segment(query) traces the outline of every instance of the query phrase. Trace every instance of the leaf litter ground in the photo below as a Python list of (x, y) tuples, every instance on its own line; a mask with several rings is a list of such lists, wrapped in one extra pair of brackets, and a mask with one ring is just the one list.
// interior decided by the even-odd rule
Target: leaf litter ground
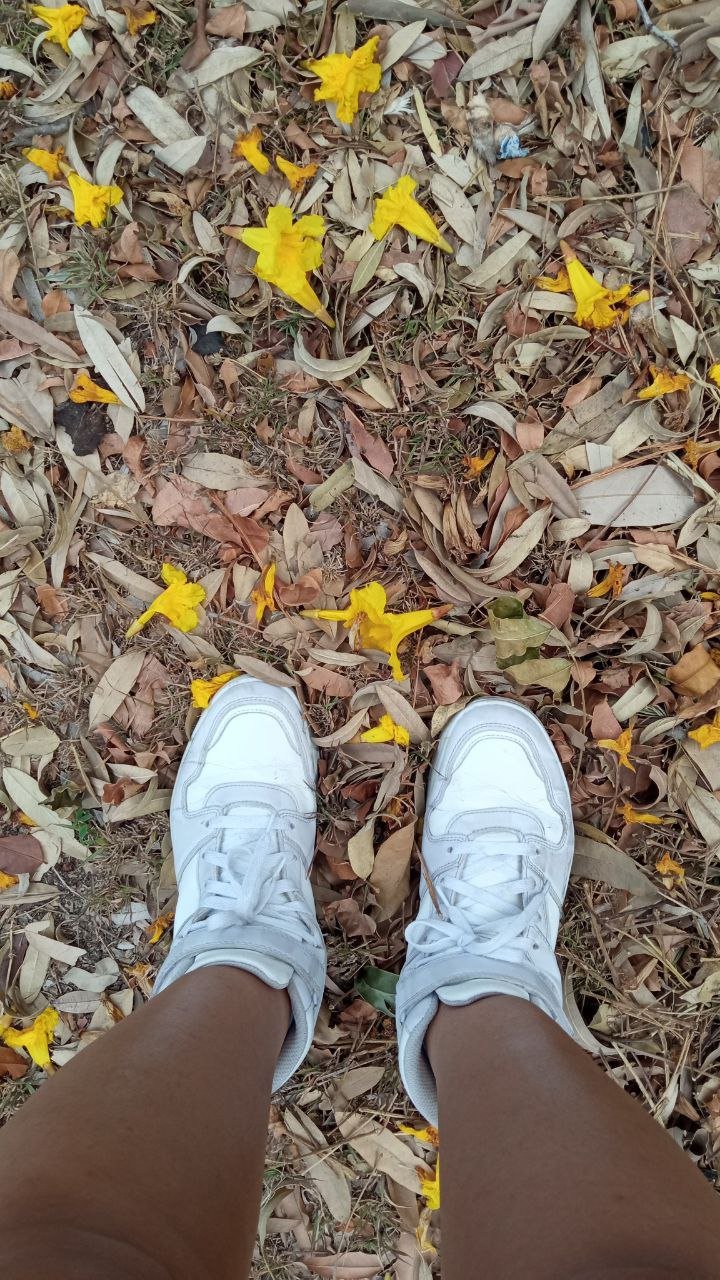
[[(581, 1039), (714, 1180), (720, 1168), (718, 857), (720, 843), (719, 442), (718, 42), (707, 5), (660, 0), (647, 15), (631, 0), (422, 6), (401, 0), (353, 0), (336, 7), (282, 0), (117, 5), (97, 0), (51, 13), (1, 9), (0, 320), (0, 750), (1, 1116), (8, 1117), (45, 1078), (147, 998), (168, 943), (175, 890), (166, 818), (175, 770), (199, 710), (225, 678), (246, 671), (296, 688), (321, 749), (320, 820), (314, 887), (330, 955), (327, 996), (309, 1062), (273, 1107), (256, 1273), (371, 1276), (392, 1266), (400, 1280), (436, 1269), (435, 1135), (414, 1127), (392, 1058), (394, 980), (417, 895), (423, 798), (433, 741), (452, 714), (478, 693), (518, 696), (543, 718), (566, 768), (576, 813), (577, 854), (560, 942), (569, 1014)], [(137, 635), (125, 633), (168, 588)], [(387, 660), (402, 633), (395, 676)]]

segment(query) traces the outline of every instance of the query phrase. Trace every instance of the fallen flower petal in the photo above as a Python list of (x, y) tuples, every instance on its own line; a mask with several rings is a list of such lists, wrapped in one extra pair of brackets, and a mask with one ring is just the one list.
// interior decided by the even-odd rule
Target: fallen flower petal
[(656, 870), (663, 876), (673, 876), (678, 880), (683, 880), (685, 876), (685, 871), (683, 867), (666, 852), (660, 860), (656, 864)]
[(267, 214), (265, 227), (240, 229), (231, 227), (223, 228), (224, 232), (240, 240), (258, 254), (254, 268), (256, 276), (274, 285), (282, 292), (332, 328), (334, 322), (308, 282), (307, 273), (320, 267), (322, 260), (322, 238), (325, 233), (325, 222), (319, 215), (306, 215), (294, 223), (291, 211), (284, 206), (271, 206)]
[(411, 234), (452, 254), (452, 247), (440, 233), (432, 218), (413, 196), (418, 183), (407, 174), (389, 188), (376, 200), (373, 218), (368, 228), (377, 241), (381, 240), (392, 226), (400, 226)]
[(310, 60), (304, 64), (305, 68), (320, 78), (321, 84), (314, 92), (314, 101), (330, 101), (335, 103), (338, 120), (349, 125), (359, 110), (359, 97), (362, 92), (374, 93), (379, 89), (382, 72), (381, 65), (373, 60), (380, 38), (374, 36), (351, 54), (335, 53), (320, 59)]
[(69, 393), (69, 399), (75, 403), (94, 403), (121, 404), (119, 398), (110, 390), (94, 382), (87, 373), (81, 372), (76, 375), (72, 388)]
[(310, 163), (304, 166), (299, 166), (279, 155), (275, 159), (276, 166), (286, 178), (293, 192), (300, 190), (307, 181), (317, 174), (318, 164)]
[(9, 430), (0, 435), (0, 443), (7, 452), (14, 455), (28, 451), (31, 447), (30, 441), (23, 430), (18, 425), (12, 425)]
[(667, 820), (652, 814), (641, 812), (633, 808), (628, 801), (621, 806), (620, 811), (626, 824), (631, 825), (637, 824), (650, 826), (665, 825)]
[(538, 277), (533, 281), (536, 288), (551, 292), (572, 292), (571, 285), (566, 268), (562, 267), (556, 276), (544, 276)]
[(184, 572), (165, 562), (162, 567), (161, 576), (166, 585), (166, 589), (160, 593), (152, 603), (129, 628), (126, 633), (126, 638), (131, 639), (157, 614), (164, 616), (172, 625), (184, 632), (191, 632), (198, 624), (197, 606), (205, 599), (205, 591), (202, 586), (189, 582)]
[(428, 1125), (421, 1128), (417, 1128), (402, 1124), (398, 1124), (398, 1131), (403, 1134), (409, 1136), (414, 1137), (419, 1141), (430, 1145), (436, 1148), (439, 1148), (439, 1136), (438, 1129), (434, 1126)]
[(611, 593), (613, 599), (618, 598), (622, 591), (624, 584), (624, 570), (622, 565), (618, 563), (610, 563), (606, 576), (588, 591), (587, 595), (592, 598), (600, 598)]
[(720, 439), (718, 439), (700, 444), (694, 440), (690, 439), (685, 442), (682, 454), (682, 458), (692, 469), (696, 470), (701, 459), (709, 454), (717, 452), (720, 448)]
[(683, 373), (673, 373), (669, 370), (650, 364), (650, 369), (653, 379), (650, 385), (638, 392), (637, 398), (641, 400), (647, 400), (680, 391), (685, 391), (690, 387), (691, 383), (689, 376)]
[(697, 742), (701, 749), (704, 750), (715, 744), (720, 743), (720, 711), (717, 711), (712, 721), (688, 733), (688, 737)]
[(421, 1185), (421, 1194), (429, 1210), (434, 1211), (440, 1209), (440, 1166), (438, 1157), (434, 1172), (431, 1176), (422, 1169), (418, 1169), (418, 1173)]
[(47, 1071), (51, 1066), (49, 1051), (49, 1044), (53, 1038), (55, 1029), (60, 1019), (59, 1013), (53, 1007), (48, 1007), (36, 1017), (30, 1026), (23, 1030), (6, 1029), (1, 1033), (3, 1041), (8, 1047), (25, 1049), (35, 1064)]
[(206, 709), (215, 693), (228, 682), (238, 677), (240, 672), (232, 671), (219, 674), (209, 679), (193, 679), (190, 686), (193, 707), (197, 708)]
[(171, 910), (166, 913), (157, 917), (157, 918), (145, 926), (145, 931), (148, 936), (148, 944), (153, 945), (159, 941), (167, 930), (172, 925), (175, 915), (175, 911)]
[(274, 610), (274, 587), (277, 567), (274, 561), (264, 569), (257, 587), (251, 593), (251, 599), (256, 606), (255, 613), (256, 623), (260, 624), (267, 609)]
[(232, 149), (233, 158), (244, 158), (258, 172), (262, 175), (267, 174), (271, 166), (270, 160), (262, 151), (262, 135), (258, 126), (247, 132), (238, 134)]
[(66, 53), (70, 54), (69, 38), (81, 25), (88, 12), (81, 6), (73, 3), (68, 3), (55, 8), (38, 5), (29, 6), (31, 14), (45, 24), (49, 28), (45, 38), (49, 42), (59, 44)]
[(478, 478), (493, 461), (495, 457), (495, 451), (490, 447), (483, 456), (465, 456), (464, 463), (466, 468), (465, 479), (473, 479)]
[(133, 38), (137, 36), (144, 27), (155, 24), (157, 20), (157, 15), (156, 11), (150, 8), (143, 11), (135, 10), (123, 5), (122, 7), (126, 20), (128, 33)]
[(577, 305), (574, 319), (577, 324), (590, 329), (602, 329), (610, 327), (617, 322), (624, 324), (629, 314), (628, 309), (649, 298), (647, 291), (642, 291), (630, 298), (631, 286), (626, 284), (615, 290), (609, 290), (599, 283), (580, 261), (572, 248), (564, 240), (560, 244), (565, 260), (567, 277)]
[(42, 170), (51, 181), (56, 181), (62, 177), (61, 163), (64, 158), (64, 149), (61, 145), (55, 153), (41, 148), (25, 148), (22, 153), (31, 164)]
[(103, 224), (110, 208), (118, 204), (123, 198), (123, 190), (115, 185), (105, 186), (89, 182), (76, 173), (71, 171), (66, 174), (66, 179), (72, 193), (74, 205), (74, 218), (78, 227), (87, 223), (97, 228)]
[(632, 743), (632, 730), (629, 728), (623, 731), (617, 739), (602, 739), (598, 740), (597, 745), (613, 752), (618, 756), (619, 764), (623, 765), (635, 773), (635, 768), (630, 759), (629, 754)]
[(386, 612), (387, 595), (383, 586), (377, 582), (372, 582), (365, 587), (350, 591), (350, 605), (344, 610), (303, 610), (301, 616), (322, 620), (341, 621), (348, 631), (356, 625), (360, 647), (380, 650), (387, 654), (394, 679), (401, 681), (404, 677), (398, 655), (398, 647), (409, 635), (445, 615), (452, 606), (448, 605), (396, 614)]
[(392, 742), (402, 747), (408, 747), (410, 740), (410, 736), (408, 730), (395, 722), (389, 714), (384, 714), (376, 726), (367, 730), (360, 734), (360, 741), (372, 743), (379, 743)]

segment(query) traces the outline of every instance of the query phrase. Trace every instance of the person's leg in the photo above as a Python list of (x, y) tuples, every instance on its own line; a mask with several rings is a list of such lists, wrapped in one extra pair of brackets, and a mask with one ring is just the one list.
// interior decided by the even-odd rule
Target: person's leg
[(181, 763), (170, 809), (178, 895), (172, 946), (155, 982), (155, 999), (62, 1069), (0, 1134), (1, 1275), (10, 1280), (243, 1280), (255, 1234), (270, 1093), (289, 1079), (307, 1054), (323, 992), (326, 957), (308, 877), (315, 845), (316, 753), (295, 695), (257, 680), (238, 678), (221, 689), (199, 721)]
[(188, 974), (86, 1051), (48, 1082), (0, 1134), (0, 1200), (3, 1222), (0, 1270), (4, 1280), (220, 1280), (241, 1280), (248, 1270), (257, 1224), (271, 1084), (291, 1013), (286, 991), (273, 990), (240, 968), (212, 966)]
[(438, 1087), (442, 1163), (441, 1196), (443, 1277), (447, 1280), (467, 1280), (479, 1273), (498, 1280), (715, 1280), (720, 1276), (720, 1199), (670, 1137), (585, 1054), (546, 1014), (527, 1001), (502, 996), (486, 998), (459, 1009), (441, 1005), (425, 1042)]
[(442, 735), (431, 773), (423, 837), (423, 881), (417, 920), (407, 928), (408, 957), (396, 991), (400, 1068), (409, 1095), (430, 1122), (440, 1125), (443, 1274), (447, 1280), (463, 1280), (479, 1272), (496, 1280), (654, 1280), (720, 1280), (720, 1201), (689, 1161), (643, 1110), (607, 1079), (573, 1041), (562, 1004), (562, 984), (554, 949), (573, 852), (572, 808), (560, 762), (540, 722), (521, 705), (500, 699), (481, 699), (454, 716)]

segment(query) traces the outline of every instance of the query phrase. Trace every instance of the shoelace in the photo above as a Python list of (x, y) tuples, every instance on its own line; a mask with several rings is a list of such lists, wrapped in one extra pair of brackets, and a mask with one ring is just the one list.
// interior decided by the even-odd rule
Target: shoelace
[[(433, 883), (434, 895), (443, 914), (438, 914), (429, 895), (419, 918), (409, 926), (406, 932), (408, 943), (429, 954), (445, 950), (450, 946), (487, 956), (509, 947), (526, 961), (533, 944), (527, 932), (540, 915), (547, 891), (546, 879), (532, 866), (525, 866), (522, 876), (508, 874), (508, 861), (519, 857), (524, 864), (539, 851), (521, 840), (503, 842), (501, 853), (478, 852), (475, 869), (471, 854), (462, 877), (448, 875)], [(517, 904), (525, 898), (527, 903), (523, 908)]]
[[(188, 925), (188, 931), (201, 927), (217, 928), (246, 923), (274, 927), (298, 941), (305, 942), (315, 933), (315, 912), (308, 880), (299, 856), (284, 846), (281, 833), (275, 823), (263, 829), (249, 829), (240, 817), (231, 813), (213, 820), (213, 827), (231, 831), (234, 838), (229, 849), (207, 848), (202, 855), (207, 872), (198, 910)], [(306, 909), (298, 912), (299, 899)]]

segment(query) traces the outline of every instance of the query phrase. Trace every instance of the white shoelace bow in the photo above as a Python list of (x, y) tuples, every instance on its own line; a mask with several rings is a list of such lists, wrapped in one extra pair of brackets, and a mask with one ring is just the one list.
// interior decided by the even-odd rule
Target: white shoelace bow
[[(433, 884), (433, 892), (443, 914), (435, 912), (430, 894), (424, 910), (432, 913), (417, 919), (406, 931), (407, 941), (420, 950), (432, 954), (456, 947), (479, 955), (490, 956), (509, 946), (524, 961), (534, 945), (527, 932), (541, 913), (547, 890), (545, 877), (532, 866), (526, 866), (522, 875), (508, 874), (508, 862), (520, 857), (524, 863), (539, 851), (522, 840), (502, 842), (502, 852), (491, 854), (484, 851), (468, 858), (462, 878), (448, 875)], [(525, 906), (518, 906), (518, 899), (525, 902)]]
[[(297, 941), (305, 942), (314, 931), (315, 915), (305, 871), (299, 856), (284, 846), (281, 833), (274, 822), (262, 829), (250, 829), (241, 815), (230, 813), (213, 820), (213, 826), (233, 833), (232, 847), (224, 850), (211, 846), (201, 854), (208, 874), (203, 887), (199, 908), (190, 927), (217, 928), (241, 924), (258, 924), (279, 929)], [(297, 910), (301, 901), (306, 910)]]

